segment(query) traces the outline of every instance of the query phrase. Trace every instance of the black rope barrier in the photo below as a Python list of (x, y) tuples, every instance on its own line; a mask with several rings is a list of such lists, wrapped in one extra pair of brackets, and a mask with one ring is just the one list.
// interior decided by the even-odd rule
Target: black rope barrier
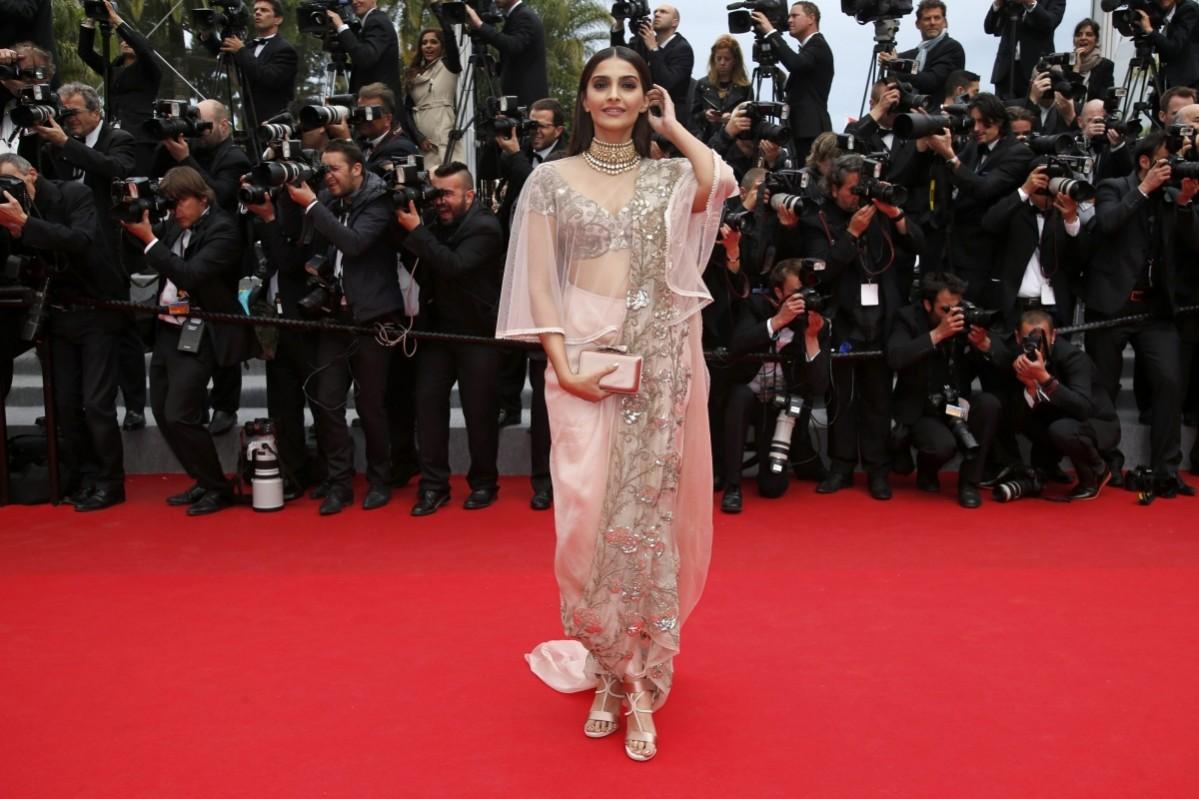
[[(313, 332), (325, 332), (374, 337), (378, 335), (381, 327), (396, 335), (395, 326), (386, 324), (354, 325), (328, 321), (307, 320), (273, 316), (267, 317), (190, 309), (187, 316), (209, 321), (247, 326), (268, 326), (284, 329)], [(462, 345), (478, 345), (535, 351), (542, 350), (539, 343), (505, 339), (409, 329), (400, 326), (399, 334), (404, 338), (420, 341)], [(72, 301), (72, 308), (95, 308), (134, 313), (159, 315), (167, 311), (163, 307), (126, 301), (79, 298)], [(1111, 328), (1155, 318), (1153, 314), (1143, 313), (1056, 328), (1058, 333), (1067, 335)], [(737, 362), (784, 362), (792, 359), (776, 353), (749, 353), (734, 355), (723, 349), (704, 352), (705, 360), (722, 364)], [(886, 353), (878, 350), (831, 352), (831, 358), (838, 360), (858, 360), (884, 358)], [(1178, 315), (1199, 312), (1199, 305), (1189, 305), (1178, 308)]]

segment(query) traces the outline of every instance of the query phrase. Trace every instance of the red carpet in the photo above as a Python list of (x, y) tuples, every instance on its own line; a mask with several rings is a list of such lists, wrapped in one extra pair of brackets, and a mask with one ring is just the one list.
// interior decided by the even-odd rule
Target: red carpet
[(552, 572), (552, 517), (527, 511), (527, 481), (507, 480), (498, 506), (478, 513), (459, 509), (465, 486), (456, 482), (455, 505), (426, 520), (410, 519), (411, 487), (384, 510), (320, 520), (310, 500), (275, 515), (239, 510), (191, 520), (160, 502), (180, 478), (132, 480), (130, 502), (118, 510), (83, 517), (66, 508), (0, 508), (0, 797), (354, 797), (623, 796), (1017, 798), (1193, 797), (1199, 795), (1199, 500), (1177, 499), (1139, 509), (1130, 494), (1110, 489), (1098, 502), (1070, 506), (1034, 500), (967, 513), (945, 497), (922, 497), (904, 483), (891, 503), (875, 503), (859, 488), (822, 498), (801, 483), (783, 500), (768, 503), (749, 491), (744, 515), (718, 518), (713, 570), (706, 595), (684, 635), (675, 693), (658, 718), (663, 750), (651, 764), (626, 760), (618, 735), (594, 742), (580, 733), (589, 697), (556, 695), (527, 672), (521, 653), (560, 632)]

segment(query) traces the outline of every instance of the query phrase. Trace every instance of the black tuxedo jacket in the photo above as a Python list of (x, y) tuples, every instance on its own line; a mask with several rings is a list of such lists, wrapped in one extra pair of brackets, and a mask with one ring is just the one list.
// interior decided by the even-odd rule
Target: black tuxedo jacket
[[(1154, 289), (1152, 294), (1153, 310), (1162, 315), (1172, 315), (1177, 311), (1179, 285), (1189, 278), (1195, 268), (1195, 256), (1199, 251), (1195, 206), (1179, 206), (1174, 202), (1172, 190), (1160, 189), (1148, 198), (1138, 190), (1138, 176), (1134, 173), (1125, 177), (1102, 181), (1097, 190), (1095, 215), (1091, 223), (1095, 239), (1092, 257), (1085, 268), (1082, 295), (1089, 309), (1111, 316), (1120, 312), (1141, 280), (1150, 257), (1156, 255), (1148, 281)], [(1151, 213), (1156, 221), (1155, 230), (1151, 237), (1149, 218)]]
[(67, 267), (65, 271), (55, 277), (52, 286), (57, 296), (77, 294), (99, 299), (128, 299), (127, 282), (107, 248), (102, 245), (101, 223), (90, 190), (82, 184), (72, 181), (55, 181), (39, 176), (36, 186), (36, 198), (19, 240), (21, 248), (37, 251), (50, 262)]
[(403, 96), (399, 68), (400, 62), (398, 36), (395, 27), (383, 11), (377, 8), (367, 14), (358, 33), (349, 27), (337, 35), (338, 40), (351, 58), (351, 68), (349, 82), (350, 91), (356, 93), (362, 86), (376, 82), (383, 83), (393, 90), (397, 99)]
[(416, 276), (421, 288), (421, 327), (429, 330), (489, 337), (494, 336), (506, 252), (500, 221), (477, 200), (457, 224), (446, 227), (438, 223), (420, 225), (402, 237), (404, 251), (419, 259)]
[[(777, 352), (787, 358), (785, 375), (789, 390), (806, 397), (819, 397), (826, 393), (829, 383), (829, 350), (827, 344), (827, 323), (821, 333), (822, 344), (820, 352), (810, 363), (806, 358), (803, 335), (796, 333), (789, 345), (777, 350), (777, 335), (772, 339), (765, 324), (777, 311), (772, 295), (753, 294), (738, 305), (732, 341), (729, 347), (730, 355)], [(758, 361), (734, 361), (730, 369), (729, 379), (732, 384), (748, 384), (760, 370), (763, 364)]]
[(380, 165), (390, 160), (394, 156), (403, 156), (417, 154), (421, 151), (406, 135), (392, 130), (377, 146), (367, 148), (363, 142), (359, 142), (366, 156), (366, 169), (377, 171)]
[[(524, 184), (535, 167), (534, 154), (529, 144), (525, 144), (517, 152), (509, 154), (501, 151), (500, 160), (500, 176), (506, 183), (504, 196), (497, 213), (506, 236), (510, 228), (511, 216)], [(564, 136), (558, 138), (546, 161), (554, 160), (565, 156), (567, 149), (567, 142)]]
[[(237, 298), (237, 286), (240, 274), (242, 243), (235, 219), (214, 206), (195, 223), (183, 257), (173, 254), (172, 248), (183, 232), (173, 219), (156, 228), (158, 239), (145, 254), (145, 264), (160, 273), (159, 292), (168, 279), (188, 294), (192, 304), (205, 311), (240, 314), (244, 312)], [(204, 326), (204, 335), (209, 337), (218, 365), (233, 366), (258, 354), (258, 346), (251, 327), (207, 322)]]
[(738, 309), (741, 303), (749, 297), (750, 286), (748, 277), (744, 269), (734, 273), (729, 271), (726, 252), (722, 245), (717, 244), (702, 276), (713, 301), (702, 309), (702, 341), (704, 350), (728, 349), (731, 345)]
[(44, 142), (41, 153), (41, 163), (44, 174), (53, 179), (63, 181), (74, 180), (76, 168), (84, 170), (83, 184), (91, 190), (102, 236), (114, 265), (119, 261), (120, 228), (108, 218), (111, 205), (111, 188), (113, 180), (128, 177), (135, 172), (136, 145), (133, 135), (127, 131), (112, 128), (102, 122), (95, 146), (90, 148), (83, 142), (71, 136), (61, 148)]
[(1009, 106), (1014, 105), (1022, 106), (1033, 115), (1033, 132), (1038, 135), (1057, 135), (1065, 133), (1075, 133), (1078, 129), (1074, 123), (1066, 123), (1056, 107), (1051, 107), (1042, 121), (1041, 107), (1026, 97), (1018, 103), (1009, 102)]
[(791, 50), (784, 40), (782, 31), (776, 31), (766, 38), (779, 60), (789, 73), (785, 89), (790, 111), (790, 123), (795, 139), (811, 139), (824, 132), (833, 130), (827, 104), (834, 74), (834, 63), (833, 54), (822, 33), (817, 32), (798, 52)]
[(1025, 145), (1008, 134), (995, 142), (990, 153), (980, 165), (980, 150), (977, 142), (971, 141), (959, 156), (960, 166), (946, 170), (958, 194), (952, 202), (953, 220), (949, 243), (950, 266), (957, 273), (971, 279), (970, 298), (975, 301), (986, 301), (984, 294), (988, 288), (977, 281), (990, 279), (995, 256), (994, 243), (982, 227), (981, 220), (994, 203), (1023, 184), (1031, 168), (1034, 153)]
[[(927, 176), (927, 162), (920, 158), (915, 139), (907, 139), (896, 135), (892, 135), (890, 148), (886, 143), (885, 136), (887, 132), (880, 127), (878, 122), (868, 114), (860, 119), (847, 125), (845, 131), (864, 141), (869, 148), (869, 152), (887, 152), (891, 155), (887, 174), (883, 177), (886, 181), (908, 187), (917, 187)], [(917, 212), (928, 208), (928, 197), (916, 189), (909, 192), (909, 201), (905, 206), (910, 210)]]
[(256, 126), (274, 116), (287, 110), (294, 97), (298, 67), (298, 55), (296, 49), (280, 35), (276, 35), (267, 40), (260, 54), (256, 58), (254, 54), (255, 47), (248, 40), (245, 46), (232, 57), (241, 70), (247, 86), (242, 88), (249, 96), (254, 114), (251, 124)]
[(1114, 63), (1109, 59), (1101, 58), (1097, 65), (1085, 76), (1085, 83), (1087, 87), (1087, 100), (1104, 99), (1108, 90), (1114, 86)]
[(991, 359), (1002, 374), (1006, 388), (1004, 405), (1013, 411), (1018, 430), (1024, 426), (1023, 422), (1031, 417), (1039, 417), (1039, 423), (1046, 426), (1061, 418), (1070, 418), (1080, 421), (1095, 419), (1113, 422), (1118, 421), (1116, 410), (1091, 358), (1060, 335), (1056, 337), (1046, 365), (1047, 372), (1058, 381), (1058, 385), (1045, 392), (1049, 402), (1043, 400), (1030, 409), (1023, 395), (1025, 388), (1015, 377), (1012, 364), (1022, 352), (1012, 333), (1002, 339), (992, 339)]
[[(927, 57), (923, 69), (915, 75), (905, 78), (906, 82), (910, 83), (921, 93), (931, 95), (933, 101), (938, 103), (945, 97), (946, 81), (951, 73), (965, 68), (966, 61), (964, 49), (958, 41), (948, 36), (932, 48)], [(918, 47), (898, 54), (901, 59), (916, 59)]]
[(1074, 238), (1068, 235), (1060, 213), (1052, 208), (1038, 237), (1038, 210), (1013, 191), (994, 205), (983, 218), (983, 227), (994, 239), (999, 248), (993, 274), (992, 297), (1010, 329), (1017, 324), (1020, 313), (1017, 303), (1018, 293), (1025, 271), (1034, 251), (1038, 251), (1042, 271), (1053, 287), (1058, 313), (1055, 323), (1059, 325), (1069, 324), (1073, 319), (1076, 288), (1079, 282), (1083, 266), (1089, 256), (1089, 235), (1084, 226)]
[[(1001, 37), (991, 77), (997, 94), (1002, 97), (1017, 97), (1026, 95), (1034, 66), (1041, 56), (1055, 51), (1054, 32), (1062, 20), (1066, 7), (1066, 0), (1041, 0), (1032, 11), (1026, 11), (1014, 25), (1008, 21), (1006, 6), (998, 12), (991, 5), (984, 20), (985, 33)], [(1013, 81), (1011, 70), (1013, 54), (1019, 44), (1019, 58), (1015, 62), (1015, 73)], [(1016, 0), (1009, 0), (1009, 5)]]
[[(146, 39), (127, 24), (122, 24), (115, 29), (119, 37), (128, 43), (138, 56), (132, 64), (125, 65), (118, 53), (108, 68), (110, 87), (107, 112), (108, 119), (119, 123), (120, 127), (133, 135), (138, 142), (150, 142), (154, 140), (142, 130), (143, 124), (152, 117), (152, 104), (158, 95), (163, 73), (152, 47)], [(98, 76), (105, 73), (105, 64), (101, 55), (94, 51), (95, 30), (90, 28), (80, 27), (77, 54)]]
[[(894, 322), (884, 348), (888, 366), (896, 373), (896, 383), (893, 395), (892, 414), (896, 421), (910, 425), (923, 416), (928, 398), (933, 393), (942, 389), (942, 385), (932, 386), (933, 363), (937, 364), (942, 380), (948, 379), (961, 396), (970, 397), (973, 370), (965, 367), (967, 359), (980, 360), (980, 355), (969, 346), (964, 335), (956, 336), (934, 347), (930, 334), (931, 329), (927, 312), (921, 304), (907, 304), (895, 314)], [(953, 374), (949, 372), (948, 357), (951, 352), (954, 360)]]
[(520, 105), (527, 106), (538, 100), (549, 97), (546, 58), (546, 46), (544, 26), (539, 16), (527, 2), (521, 2), (505, 19), (502, 31), (489, 24), (483, 24), (478, 30), (479, 38), (499, 51), (500, 82), (503, 95), (516, 95)]
[(1171, 21), (1164, 28), (1149, 35), (1149, 39), (1155, 47), (1160, 57), (1161, 71), (1160, 78), (1166, 88), (1183, 85), (1192, 86), (1199, 82), (1199, 57), (1193, 37), (1199, 24), (1199, 6), (1191, 0), (1182, 0), (1177, 5)]
[(687, 122), (688, 98), (692, 73), (695, 59), (693, 49), (687, 40), (677, 32), (664, 47), (649, 51), (644, 42), (638, 35), (631, 43), (626, 44), (624, 25), (620, 29), (610, 32), (610, 46), (627, 46), (645, 58), (650, 67), (654, 83), (663, 86), (671, 96), (677, 115), (681, 121)]
[(226, 139), (211, 150), (201, 150), (196, 147), (194, 140), (190, 142), (189, 156), (178, 163), (161, 143), (155, 148), (152, 164), (152, 177), (161, 178), (170, 169), (177, 166), (189, 166), (197, 170), (214, 190), (220, 207), (230, 213), (236, 211), (238, 189), (241, 176), (250, 171), (252, 164), (250, 158), (241, 148), (235, 145), (231, 137)]

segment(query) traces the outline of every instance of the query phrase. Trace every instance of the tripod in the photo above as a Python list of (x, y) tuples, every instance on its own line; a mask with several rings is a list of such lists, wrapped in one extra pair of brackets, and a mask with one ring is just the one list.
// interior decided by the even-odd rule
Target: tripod
[[(480, 96), (478, 90), (482, 88), (484, 99), (497, 96), (493, 75), (496, 65), (494, 58), (488, 53), (486, 46), (473, 33), (467, 32), (471, 45), (471, 55), (455, 102), (455, 122), (447, 141), (446, 158), (450, 156), (467, 131), (480, 119), (480, 108), (487, 104), (479, 104)], [(482, 139), (476, 138), (476, 163), (481, 187), (484, 180), (498, 179), (496, 159), (492, 158), (487, 174), (484, 174), (485, 144)], [(468, 98), (473, 104), (473, 116), (467, 121)]]
[(892, 53), (895, 49), (895, 35), (899, 27), (899, 19), (880, 19), (874, 21), (874, 46), (872, 51), (858, 116), (861, 118), (865, 114), (871, 90), (878, 77), (879, 71), (878, 56), (882, 53)]
[(1126, 123), (1144, 113), (1149, 117), (1151, 125), (1157, 125), (1157, 120), (1153, 113), (1153, 106), (1147, 102), (1147, 94), (1151, 91), (1157, 92), (1160, 88), (1158, 68), (1151, 43), (1134, 40), (1136, 51), (1134, 58), (1130, 60), (1122, 87), (1124, 91), (1124, 106), (1122, 110), (1122, 121)]
[(778, 102), (785, 102), (785, 82), (782, 72), (778, 67), (772, 53), (768, 59), (755, 59), (755, 66), (751, 74), (752, 95), (756, 101), (762, 101), (762, 89), (767, 77), (770, 81), (771, 101)]
[(338, 93), (337, 88), (340, 80), (349, 92), (349, 70), (348, 55), (337, 39), (327, 32), (323, 35), (322, 44), (322, 49), (329, 54), (329, 60), (325, 67), (324, 96), (328, 97)]

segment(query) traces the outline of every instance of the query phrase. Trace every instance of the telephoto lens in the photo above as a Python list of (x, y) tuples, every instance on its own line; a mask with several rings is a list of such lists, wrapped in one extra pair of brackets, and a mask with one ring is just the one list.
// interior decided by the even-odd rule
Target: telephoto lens
[(1018, 499), (1040, 496), (1044, 487), (1044, 483), (1036, 472), (1027, 472), (1009, 480), (996, 484), (993, 489), (993, 496), (996, 501), (1003, 503), (1014, 501)]

